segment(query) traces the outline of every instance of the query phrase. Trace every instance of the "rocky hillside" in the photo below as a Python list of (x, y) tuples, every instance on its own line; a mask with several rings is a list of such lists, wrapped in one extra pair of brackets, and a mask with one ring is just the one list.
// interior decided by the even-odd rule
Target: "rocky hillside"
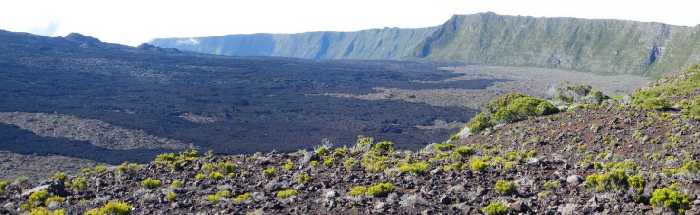
[(126, 163), (112, 167), (101, 165), (85, 169), (75, 176), (58, 173), (39, 184), (28, 184), (22, 180), (0, 181), (0, 213), (65, 214), (178, 214), (201, 212), (212, 214), (315, 214), (331, 212), (358, 214), (420, 214), (570, 214), (700, 214), (700, 163), (700, 64), (669, 79), (665, 79), (630, 96), (610, 98), (587, 86), (561, 87), (552, 102), (520, 94), (507, 94), (488, 104), (479, 116), (472, 119), (467, 128), (449, 140), (414, 151), (397, 150), (392, 142), (359, 136), (356, 145), (349, 147), (318, 146), (312, 151), (223, 156), (210, 153), (200, 154), (195, 151), (162, 154), (151, 163), (143, 165)]
[(608, 74), (629, 74), (654, 76), (688, 67), (692, 63), (700, 61), (700, 27), (686, 27), (663, 24), (618, 20), (596, 20), (572, 18), (542, 18), (498, 15), (493, 13), (481, 13), (469, 15), (456, 15), (442, 25), (434, 27), (415, 29), (384, 28), (354, 32), (313, 32), (294, 34), (261, 34), (190, 38), (169, 38), (155, 39), (151, 43), (157, 46), (215, 54), (249, 56), (276, 56), (321, 59), (422, 59), (486, 65), (531, 66), (568, 69)]

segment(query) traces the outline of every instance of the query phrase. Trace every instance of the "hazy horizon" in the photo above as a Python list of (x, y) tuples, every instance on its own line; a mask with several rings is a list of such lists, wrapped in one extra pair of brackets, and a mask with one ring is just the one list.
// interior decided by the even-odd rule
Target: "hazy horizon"
[(377, 1), (362, 0), (350, 2), (336, 1), (305, 0), (290, 2), (279, 2), (270, 0), (256, 1), (234, 1), (230, 2), (208, 1), (189, 2), (181, 1), (121, 1), (97, 2), (80, 0), (55, 2), (49, 1), (30, 0), (19, 2), (5, 3), (0, 9), (0, 29), (24, 32), (48, 36), (62, 36), (74, 32), (97, 37), (103, 41), (130, 45), (134, 46), (154, 38), (171, 37), (188, 37), (262, 33), (296, 33), (312, 31), (352, 31), (387, 27), (414, 28), (434, 26), (441, 24), (455, 14), (470, 14), (486, 12), (493, 12), (504, 15), (518, 15), (540, 17), (570, 17), (594, 19), (617, 19), (665, 23), (674, 25), (693, 26), (700, 24), (700, 16), (692, 10), (699, 4), (685, 1), (673, 0), (660, 4), (651, 1), (613, 2), (600, 0), (568, 2), (541, 0), (523, 2), (511, 0), (481, 1), (466, 1), (448, 0), (437, 2), (411, 0), (407, 1)]

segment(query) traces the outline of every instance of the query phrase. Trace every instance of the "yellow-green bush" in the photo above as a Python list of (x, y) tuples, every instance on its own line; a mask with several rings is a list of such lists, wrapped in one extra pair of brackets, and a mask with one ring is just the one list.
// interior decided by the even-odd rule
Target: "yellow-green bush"
[(184, 184), (182, 180), (173, 180), (171, 183), (170, 188), (174, 189), (183, 187)]
[(618, 190), (627, 188), (628, 184), (628, 176), (624, 170), (618, 169), (617, 169), (603, 173), (594, 173), (587, 176), (585, 182), (585, 186), (590, 188), (594, 188), (598, 191), (614, 190)]
[(354, 186), (356, 187), (352, 187), (349, 191), (349, 195), (355, 197), (361, 196), (365, 195), (367, 191), (367, 187), (363, 186)]
[(222, 173), (215, 171), (214, 171), (210, 173), (209, 176), (210, 179), (216, 181), (224, 179), (224, 175)]
[(53, 211), (51, 211), (44, 207), (41, 207), (37, 208), (31, 209), (29, 215), (65, 215), (65, 210), (61, 209), (57, 209)]
[(526, 119), (529, 117), (553, 114), (558, 112), (557, 108), (547, 101), (530, 96), (518, 93), (509, 93), (495, 99), (488, 103), (483, 110), (469, 121), (467, 125), (471, 132), (478, 132), (497, 124), (502, 123), (509, 123)]
[(546, 190), (553, 190), (557, 189), (561, 187), (561, 184), (559, 180), (548, 180), (543, 184), (543, 188)]
[(52, 175), (51, 179), (57, 181), (66, 181), (67, 177), (67, 176), (64, 172), (58, 171), (60, 172), (56, 172)]
[(125, 162), (116, 167), (117, 172), (123, 174), (134, 174), (136, 173), (143, 168), (143, 165), (133, 163)]
[(284, 199), (299, 195), (298, 194), (298, 192), (296, 189), (292, 189), (291, 188), (287, 189), (281, 190), (276, 193), (276, 197), (279, 199)]
[(627, 180), (628, 185), (638, 192), (642, 192), (644, 189), (645, 184), (645, 180), (643, 176), (641, 175), (636, 175), (629, 177)]
[(304, 184), (308, 183), (311, 179), (311, 177), (306, 173), (302, 173), (298, 175), (297, 174), (296, 181), (296, 182), (300, 184)]
[(453, 150), (453, 154), (457, 155), (463, 158), (465, 158), (474, 154), (475, 152), (475, 151), (472, 147), (466, 146), (459, 146)]
[(9, 184), (9, 182), (4, 180), (0, 180), (0, 195), (4, 194), (5, 190)]
[(487, 161), (489, 160), (482, 157), (472, 157), (469, 161), (469, 166), (472, 171), (479, 172), (486, 170), (488, 168), (488, 164)]
[(500, 194), (505, 195), (509, 195), (515, 193), (517, 188), (515, 183), (510, 181), (502, 180), (498, 180), (495, 184), (495, 191)]
[(153, 189), (157, 188), (161, 186), (161, 182), (160, 180), (149, 178), (147, 178), (142, 181), (142, 186), (148, 189)]
[(263, 170), (263, 175), (265, 176), (269, 176), (267, 177), (273, 176), (277, 173), (277, 169), (273, 167), (268, 167)]
[(28, 207), (27, 206), (28, 209), (41, 206), (45, 206), (45, 202), (50, 196), (47, 189), (43, 189), (42, 190), (36, 191), (30, 194), (26, 203)]
[(120, 201), (111, 201), (99, 208), (92, 209), (86, 212), (85, 215), (127, 215), (131, 213), (132, 208), (128, 203)]
[(287, 160), (282, 166), (286, 171), (290, 171), (294, 168), (294, 164), (291, 160)]
[(70, 183), (70, 188), (72, 188), (74, 190), (81, 191), (86, 190), (88, 186), (87, 181), (88, 180), (83, 177), (75, 177)]
[(250, 199), (252, 195), (250, 192), (246, 192), (246, 193), (241, 194), (235, 197), (233, 200), (234, 203), (239, 204), (246, 201)]
[(673, 211), (677, 214), (685, 214), (685, 210), (690, 209), (690, 198), (685, 194), (679, 191), (675, 185), (670, 187), (662, 188), (657, 189), (653, 192), (650, 200), (650, 204), (654, 207), (662, 207)]
[(490, 203), (485, 208), (484, 206), (481, 210), (484, 214), (491, 215), (506, 215), (509, 211), (509, 210), (508, 206), (501, 202), (492, 202)]
[(175, 202), (177, 199), (177, 194), (174, 192), (171, 191), (166, 193), (166, 200), (168, 200), (170, 202)]
[(423, 174), (428, 171), (429, 165), (427, 162), (421, 161), (422, 162), (408, 163), (409, 162), (399, 164), (398, 168), (400, 172), (405, 173), (410, 173), (415, 175), (419, 175)]
[(385, 196), (390, 193), (394, 191), (395, 187), (392, 183), (386, 182), (384, 183), (379, 183), (371, 186), (367, 188), (367, 194), (368, 196), (377, 197)]

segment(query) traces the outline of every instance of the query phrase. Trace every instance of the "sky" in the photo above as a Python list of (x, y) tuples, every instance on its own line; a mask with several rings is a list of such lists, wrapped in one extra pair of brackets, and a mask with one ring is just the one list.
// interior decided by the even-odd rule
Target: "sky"
[(167, 0), (43, 0), (9, 0), (0, 2), (0, 29), (49, 36), (62, 36), (75, 32), (96, 37), (103, 41), (134, 46), (158, 37), (185, 37), (259, 33), (294, 33), (310, 31), (351, 31), (372, 28), (395, 27), (409, 28), (435, 26), (441, 24), (454, 14), (469, 14), (489, 11), (505, 15), (523, 15), (539, 17), (570, 17), (618, 19), (659, 22), (677, 25), (694, 26), (700, 24), (699, 0), (629, 1), (625, 0), (205, 0), (189, 1)]

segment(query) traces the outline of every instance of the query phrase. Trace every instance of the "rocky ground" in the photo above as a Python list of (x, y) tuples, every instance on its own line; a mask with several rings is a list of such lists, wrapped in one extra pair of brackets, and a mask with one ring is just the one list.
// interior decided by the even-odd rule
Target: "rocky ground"
[[(126, 163), (118, 166), (96, 166), (72, 175), (58, 174), (34, 184), (8, 181), (0, 184), (0, 213), (17, 214), (46, 212), (73, 214), (194, 214), (316, 214), (332, 212), (343, 214), (644, 214), (700, 214), (700, 165), (697, 160), (700, 156), (700, 124), (687, 100), (696, 98), (700, 92), (700, 66), (692, 76), (683, 75), (677, 80), (663, 80), (648, 91), (663, 89), (654, 99), (664, 101), (663, 108), (651, 109), (638, 96), (610, 99), (598, 104), (575, 104), (564, 107), (562, 112), (506, 124), (501, 124), (416, 151), (396, 150), (393, 143), (360, 136), (353, 147), (318, 146), (313, 152), (304, 150), (292, 153), (259, 153), (248, 155), (217, 155), (192, 151), (159, 155), (154, 162), (143, 165)], [(676, 88), (667, 86), (676, 85), (689, 87)], [(693, 83), (679, 82), (688, 79)]]

